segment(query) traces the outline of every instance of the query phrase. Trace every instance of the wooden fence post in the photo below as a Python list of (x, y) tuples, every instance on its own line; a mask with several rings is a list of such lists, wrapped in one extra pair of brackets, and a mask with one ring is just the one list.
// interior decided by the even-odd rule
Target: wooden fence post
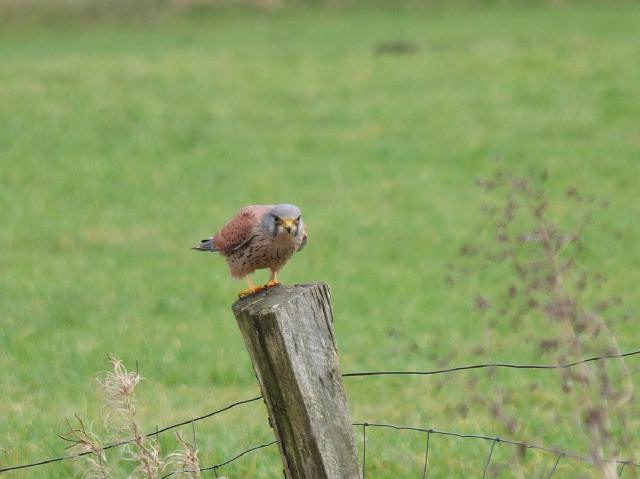
[(232, 307), (244, 339), (267, 406), (270, 422), (277, 438), (286, 479), (360, 479), (356, 446), (342, 381), (333, 329), (329, 287), (323, 283), (305, 285), (281, 286), (238, 300)]

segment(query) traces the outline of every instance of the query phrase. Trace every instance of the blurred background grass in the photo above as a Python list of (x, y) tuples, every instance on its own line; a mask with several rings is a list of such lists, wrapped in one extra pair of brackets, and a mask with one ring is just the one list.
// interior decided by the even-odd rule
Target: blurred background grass
[[(149, 429), (200, 414), (259, 392), (251, 366), (229, 307), (242, 285), (231, 280), (222, 259), (189, 252), (189, 246), (222, 225), (241, 205), (291, 201), (302, 207), (309, 229), (310, 245), (283, 270), (282, 280), (289, 283), (322, 280), (331, 285), (342, 370), (417, 369), (492, 360), (543, 361), (537, 342), (538, 323), (514, 332), (506, 323), (490, 338), (472, 303), (477, 291), (499, 290), (480, 274), (450, 289), (443, 278), (479, 219), (481, 195), (473, 180), (489, 172), (495, 156), (512, 168), (545, 167), (551, 172), (550, 187), (560, 197), (572, 185), (611, 202), (588, 232), (584, 264), (610, 277), (603, 289), (637, 306), (640, 240), (638, 191), (639, 163), (640, 6), (630, 3), (538, 2), (284, 4), (213, 5), (184, 2), (8, 2), (0, 6), (0, 350), (0, 466), (63, 453), (64, 418), (77, 413), (101, 429), (101, 398), (94, 385), (111, 353), (133, 368), (136, 360), (145, 380), (139, 392), (141, 422)], [(417, 379), (349, 379), (346, 386), (353, 418), (501, 435), (502, 429), (485, 409), (469, 406), (469, 384), (491, 396), (502, 382), (524, 386), (508, 407), (521, 418), (520, 438), (586, 451), (586, 439), (562, 413), (565, 399), (554, 374), (502, 371), (494, 377), (476, 373)], [(255, 404), (197, 426), (202, 464), (217, 462), (271, 437), (262, 404)], [(375, 430), (367, 446), (371, 477), (403, 477), (420, 474), (424, 437)], [(435, 438), (429, 458), (434, 477), (467, 477), (483, 468), (488, 445)], [(276, 448), (239, 460), (223, 472), (230, 477), (281, 477)], [(633, 321), (613, 323), (623, 350), (639, 346)], [(7, 477), (68, 477), (74, 466), (63, 464)], [(406, 54), (376, 55), (379, 45), (400, 40), (413, 46)], [(590, 477), (595, 471), (560, 463), (561, 477)], [(554, 458), (532, 454), (527, 465), (533, 472), (552, 467)], [(561, 217), (573, 214), (560, 203), (554, 213)], [(540, 387), (529, 391), (532, 373)]]

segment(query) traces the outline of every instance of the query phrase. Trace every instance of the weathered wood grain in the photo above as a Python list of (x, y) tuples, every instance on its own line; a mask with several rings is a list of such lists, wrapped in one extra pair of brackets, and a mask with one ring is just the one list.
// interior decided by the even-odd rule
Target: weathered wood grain
[(334, 332), (329, 287), (323, 283), (277, 287), (237, 301), (232, 307), (247, 347), (268, 409), (268, 413), (278, 441), (286, 478), (331, 479), (360, 479), (356, 447), (340, 371)]

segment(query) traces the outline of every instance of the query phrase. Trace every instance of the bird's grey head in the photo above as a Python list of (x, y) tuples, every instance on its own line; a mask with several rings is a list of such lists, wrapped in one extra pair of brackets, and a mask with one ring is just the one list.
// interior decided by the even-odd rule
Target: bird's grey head
[(292, 204), (280, 204), (272, 207), (262, 220), (261, 225), (264, 230), (274, 237), (281, 234), (285, 234), (294, 237), (302, 234), (303, 230), (303, 222), (300, 209), (296, 206)]

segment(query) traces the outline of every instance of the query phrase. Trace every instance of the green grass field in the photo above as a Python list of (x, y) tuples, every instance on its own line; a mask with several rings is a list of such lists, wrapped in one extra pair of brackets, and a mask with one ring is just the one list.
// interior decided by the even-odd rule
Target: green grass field
[[(212, 232), (245, 203), (295, 202), (302, 208), (309, 230), (309, 246), (286, 266), (280, 278), (286, 283), (326, 281), (331, 287), (342, 372), (379, 369), (424, 369), (486, 361), (553, 362), (537, 346), (538, 323), (513, 332), (506, 322), (490, 337), (472, 302), (479, 289), (490, 294), (503, 285), (485, 283), (481, 273), (451, 288), (444, 281), (447, 265), (457, 261), (461, 243), (469, 239), (480, 216), (482, 194), (473, 181), (491, 171), (495, 156), (516, 170), (542, 166), (551, 172), (550, 187), (559, 199), (571, 185), (611, 202), (586, 235), (585, 265), (608, 276), (603, 292), (620, 296), (633, 311), (640, 296), (640, 206), (637, 183), (640, 178), (640, 41), (640, 5), (560, 4), (512, 6), (288, 7), (273, 11), (226, 9), (169, 15), (148, 23), (135, 20), (53, 23), (16, 23), (0, 33), (0, 467), (62, 454), (66, 445), (55, 435), (65, 429), (64, 419), (77, 413), (102, 432), (102, 401), (95, 381), (108, 368), (107, 355), (114, 355), (146, 377), (138, 392), (140, 420), (148, 431), (257, 394), (259, 390), (230, 306), (243, 285), (231, 280), (221, 258), (193, 253), (188, 247)], [(354, 421), (377, 421), (503, 436), (504, 430), (488, 411), (471, 403), (470, 382), (488, 398), (499, 394), (504, 383), (516, 388), (507, 408), (522, 421), (514, 438), (588, 453), (587, 437), (563, 411), (565, 400), (555, 373), (498, 371), (494, 377), (481, 372), (422, 378), (359, 378), (344, 380)], [(201, 464), (220, 462), (247, 447), (272, 439), (262, 403), (253, 403), (197, 425)], [(368, 478), (418, 477), (422, 470), (424, 435), (370, 430), (367, 446)], [(430, 450), (431, 477), (480, 477), (490, 443), (435, 437)], [(230, 478), (282, 477), (276, 447), (250, 454), (220, 471)], [(524, 471), (503, 469), (499, 477), (531, 477), (553, 467), (554, 456), (529, 452)], [(6, 476), (69, 478), (76, 466), (68, 462)], [(635, 320), (612, 322), (624, 350), (640, 346)], [(374, 55), (376, 44), (399, 40), (416, 43), (420, 51), (403, 55)], [(562, 460), (556, 477), (596, 477), (595, 469)], [(505, 463), (513, 449), (499, 444), (493, 458)], [(556, 214), (571, 216), (560, 202)], [(636, 374), (640, 361), (628, 360)]]

